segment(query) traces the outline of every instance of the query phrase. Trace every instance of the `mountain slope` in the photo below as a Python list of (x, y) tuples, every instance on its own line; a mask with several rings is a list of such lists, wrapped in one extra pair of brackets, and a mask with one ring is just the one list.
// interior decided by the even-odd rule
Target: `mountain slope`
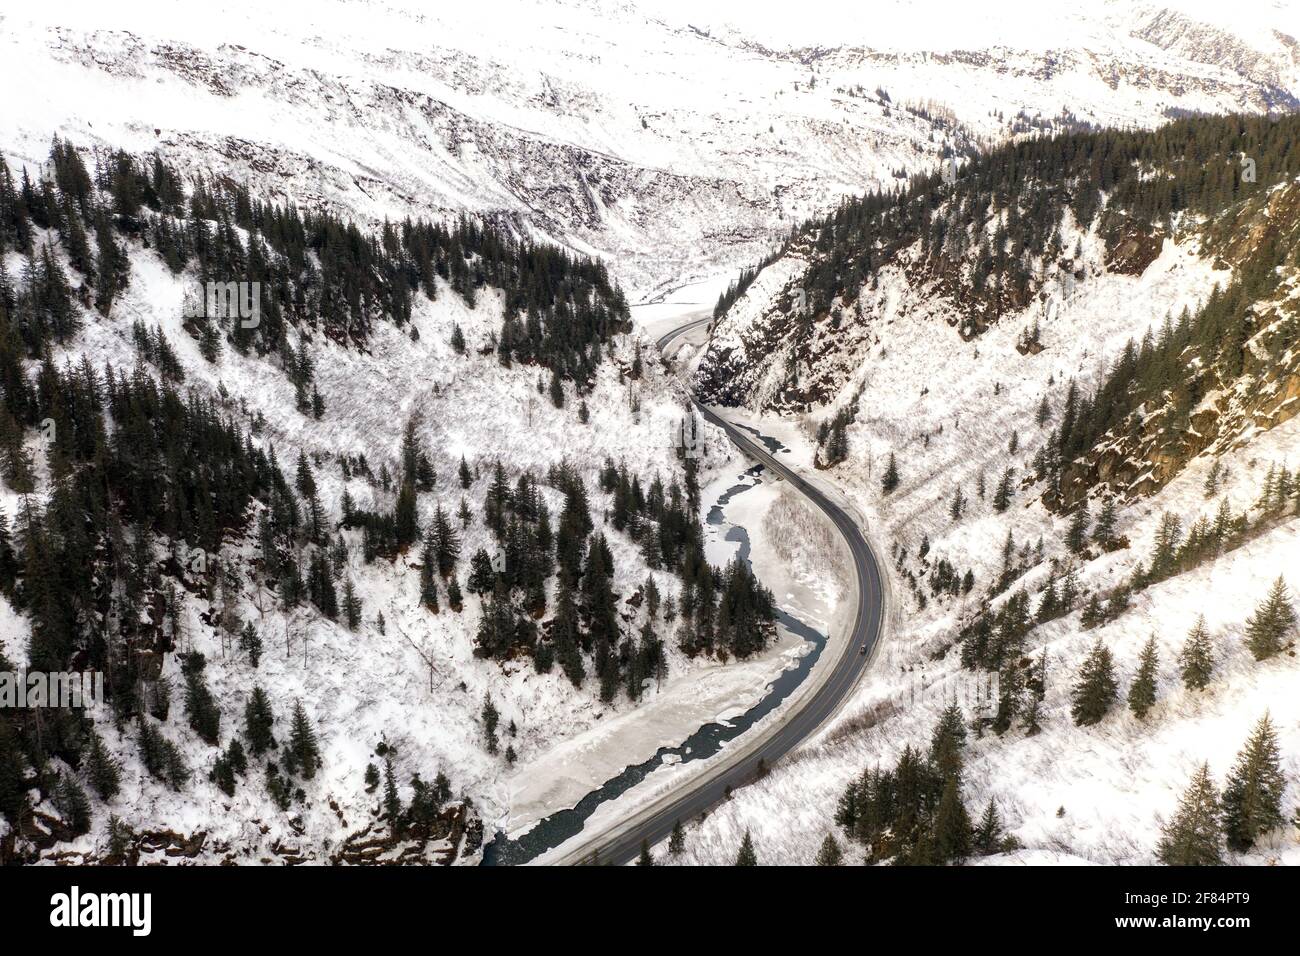
[[(1151, 125), (1175, 111), (1284, 110), (1296, 105), (1295, 41), (1266, 29), (1277, 13), (1261, 8), (1248, 34), (1160, 8), (1098, 3), (1029, 16), (1010, 44), (953, 15), (891, 9), (861, 24), (835, 24), (850, 43), (789, 48), (724, 26), (694, 26), (704, 11), (664, 12), (613, 1), (487, 3), (445, 12), (371, 0), (330, 0), (305, 21), (269, 5), (229, 1), (180, 19), (145, 5), (110, 14), (93, 4), (65, 0), (5, 17), (2, 84), (23, 91), (6, 113), (0, 134), (28, 162), (40, 158), (53, 131), (80, 145), (160, 149), (175, 163), (251, 181), (261, 193), (330, 206), (370, 220), (472, 211), (604, 257), (638, 296), (755, 259), (794, 223), (832, 207), (838, 199), (932, 166), (939, 155), (1033, 130), (1085, 124)], [(953, 27), (924, 44), (893, 45), (918, 16)], [(802, 35), (783, 24), (776, 36)]]
[[(677, 706), (737, 648), (735, 628), (702, 626), (724, 584), (753, 582), (738, 570), (710, 570), (702, 558), (697, 476), (726, 462), (725, 442), (708, 440), (688, 459), (672, 443), (686, 400), (628, 324), (626, 303), (599, 265), (480, 226), (415, 223), (370, 236), (330, 215), (269, 204), (239, 186), (183, 185), (173, 169), (120, 153), (90, 170), (76, 150), (56, 140), (49, 164), (0, 174), (0, 396), (0, 510), (0, 668), (104, 670), (110, 695), (89, 721), (70, 711), (5, 710), (0, 723), (0, 854), (6, 860), (140, 858), (147, 861), (475, 862), (483, 837), (509, 809), (512, 764), (532, 761), (614, 713)], [(201, 281), (229, 275), (257, 282), (258, 313), (225, 313)], [(682, 651), (673, 637), (676, 608), (697, 613), (709, 646)], [(246, 709), (263, 691), (277, 745), (263, 752)], [(105, 831), (111, 814), (135, 832), (117, 847)]]
[[(954, 701), (966, 732), (960, 793), (974, 822), (995, 799), (1009, 841), (993, 847), (993, 862), (1154, 863), (1161, 834), (1193, 772), (1206, 760), (1220, 792), (1253, 725), (1268, 712), (1280, 741), (1284, 821), (1296, 803), (1298, 718), (1288, 689), (1295, 678), (1295, 625), (1281, 626), (1276, 646), (1259, 652), (1247, 639), (1280, 573), (1292, 609), (1300, 582), (1293, 574), (1300, 510), (1294, 473), (1299, 449), (1294, 397), (1300, 316), (1295, 122), (1205, 118), (1159, 131), (1097, 198), (1092, 218), (1075, 216), (1086, 178), (1031, 175), (1031, 146), (992, 152), (963, 167), (957, 183), (929, 206), (928, 219), (975, 234), (926, 246), (927, 218), (907, 195), (854, 204), (795, 239), (716, 322), (712, 340), (696, 358), (701, 385), (756, 419), (857, 502), (890, 558), (903, 609), (853, 707), (815, 742), (687, 835), (686, 862), (728, 862), (748, 827), (764, 862), (809, 863), (829, 832), (872, 860), (943, 862), (928, 839), (943, 787), (926, 791), (916, 832), (845, 821), (846, 803), (880, 785), (872, 771), (927, 773), (932, 735)], [(1275, 138), (1272, 172), (1252, 182), (1220, 180), (1222, 169), (1242, 170), (1237, 151), (1201, 159), (1197, 145), (1236, 127), (1244, 143), (1257, 134)], [(1118, 697), (1099, 719), (1080, 719), (1078, 687), (1098, 641), (1112, 659)], [(1231, 862), (1293, 861), (1295, 842), (1283, 822), (1225, 857)], [(1201, 618), (1214, 665), (1205, 689), (1186, 686), (1182, 655)], [(1126, 705), (1144, 647), (1154, 637), (1153, 709), (1141, 720)], [(1010, 228), (1008, 240), (1028, 243), (1021, 256), (980, 241), (1045, 198), (1045, 230)], [(1104, 141), (1111, 133), (1055, 140), (1056, 144)], [(991, 186), (998, 199), (987, 209), (974, 199)], [(1165, 186), (1179, 192), (1177, 207), (1164, 207)], [(973, 203), (982, 216), (948, 215)], [(1002, 174), (1025, 177), (999, 189)]]

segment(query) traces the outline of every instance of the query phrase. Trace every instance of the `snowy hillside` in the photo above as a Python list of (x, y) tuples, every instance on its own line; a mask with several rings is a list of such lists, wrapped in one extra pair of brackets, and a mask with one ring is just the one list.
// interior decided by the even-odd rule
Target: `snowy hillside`
[[(528, 863), (637, 841), (643, 821), (726, 794), (661, 861), (730, 863), (748, 830), (761, 862), (811, 863), (832, 832), (852, 862), (952, 863), (987, 805), (1002, 821), (976, 855), (985, 862), (1169, 863), (1160, 835), (1199, 765), (1223, 791), (1239, 748), (1267, 712), (1280, 742), (1279, 810), (1224, 853), (1228, 862), (1300, 862), (1290, 818), (1300, 800), (1300, 705), (1294, 701), (1300, 549), (1300, 43), (1289, 2), (1012, 2), (1001, 15), (944, 0), (866, 4), (661, 0), (320, 0), (310, 3), (51, 0), (0, 11), (0, 668), (103, 671), (111, 691), (91, 722), (67, 707), (0, 707), (0, 863)], [(859, 520), (873, 547), (840, 539), (795, 475), (751, 466), (713, 426), (692, 441), (695, 398), (746, 426)], [(852, 564), (860, 549), (883, 556), (885, 633), (857, 654)], [(847, 704), (802, 747), (792, 742), (833, 706), (862, 667)], [(747, 746), (768, 746), (752, 784), (739, 787)], [(691, 323), (668, 356), (655, 341)]]
[[(1267, 258), (1262, 246), (1300, 226), (1292, 175), (1209, 220), (1188, 217), (1178, 235), (1164, 237), (1133, 265), (1096, 230), (1082, 230), (1068, 213), (1057, 224), (1065, 260), (1027, 305), (973, 322), (969, 272), (918, 279), (914, 246), (876, 268), (861, 288), (841, 286), (830, 301), (809, 290), (810, 316), (800, 323), (793, 290), (815, 275), (816, 243), (799, 243), (756, 277), (694, 361), (701, 381), (738, 406), (731, 414), (780, 438), (859, 506), (882, 551), (890, 555), (898, 603), (883, 647), (847, 709), (800, 752), (688, 831), (680, 863), (731, 863), (747, 829), (762, 863), (810, 863), (830, 833), (854, 862), (865, 854), (835, 821), (845, 789), (872, 768), (891, 769), (907, 746), (926, 751), (944, 708), (956, 701), (969, 725), (961, 792), (974, 823), (992, 799), (1018, 849), (989, 857), (994, 862), (1154, 863), (1161, 834), (1194, 772), (1205, 761), (1220, 792), (1256, 721), (1269, 714), (1280, 745), (1284, 819), (1228, 862), (1298, 861), (1290, 815), (1300, 797), (1300, 714), (1294, 704), (1296, 627), (1284, 627), (1280, 651), (1257, 655), (1247, 643), (1248, 626), (1281, 574), (1293, 607), (1300, 588), (1300, 507), (1293, 475), (1300, 459), (1296, 406), (1300, 270), (1289, 241), (1280, 259)], [(1154, 397), (1055, 479), (1053, 461), (1068, 421), (1108, 380), (1134, 343), (1172, 342), (1178, 356), (1187, 315), (1206, 315), (1253, 270), (1270, 277), (1239, 301), (1249, 325), (1213, 335), (1209, 351), (1183, 351)], [(1119, 698), (1099, 722), (1078, 724), (1073, 691), (1097, 641), (1112, 654)], [(1205, 690), (1185, 687), (1180, 654), (1202, 618), (1214, 664)], [(1153, 706), (1142, 720), (1125, 703), (1149, 638), (1156, 651)], [(1189, 386), (1193, 398), (1183, 419), (1168, 413)], [(1024, 637), (1015, 635), (1016, 602), (1025, 601)], [(1237, 340), (1245, 358), (1231, 373), (1226, 370)], [(1004, 639), (1016, 649), (1000, 661), (994, 649)]]
[[(646, 540), (657, 533), (644, 498), (677, 521), (688, 465), (705, 480), (730, 462), (729, 444), (705, 429), (696, 458), (683, 459), (673, 437), (685, 414), (686, 397), (639, 332), (619, 332), (597, 349), (591, 381), (579, 370), (565, 377), (501, 353), (507, 293), (486, 285), (468, 300), (436, 275), (432, 300), (418, 293), (401, 328), (382, 315), (365, 335), (308, 319), (285, 325), (279, 353), (236, 348), (231, 324), (211, 344), (187, 316), (202, 264), (171, 269), (153, 242), (121, 238), (129, 284), (112, 298), (108, 316), (88, 306), (109, 268), (103, 246), (92, 275), (80, 273), (71, 232), (82, 221), (72, 205), (58, 229), (37, 226), (44, 204), (6, 188), (1, 218), (31, 244), (34, 260), (12, 248), (3, 257), (4, 321), (15, 337), (56, 311), (74, 332), (48, 342), (50, 370), (88, 369), (102, 402), (110, 370), (181, 389), (185, 402), (210, 401), (224, 418), (296, 478), (307, 525), (290, 555), (308, 577), (309, 600), (285, 597), (291, 578), (273, 577), (264, 529), (279, 505), (258, 503), (205, 554), (189, 539), (158, 537), (152, 556), (128, 562), (159, 582), (140, 607), (118, 614), (116, 594), (86, 608), (76, 625), (128, 633), (133, 615), (149, 618), (160, 667), (145, 683), (172, 687), (172, 707), (138, 719), (176, 743), (189, 783), (181, 785), (141, 763), (133, 714), (104, 706), (96, 725), (107, 760), (118, 768), (117, 792), (90, 806), (92, 828), (82, 836), (56, 783), (76, 773), (70, 752), (57, 747), (38, 777), (18, 765), (21, 834), (6, 824), (0, 854), (26, 860), (43, 853), (97, 860), (111, 854), (104, 835), (110, 814), (135, 830), (144, 859), (178, 856), (209, 861), (475, 861), (481, 842), (512, 813), (512, 778), (560, 744), (576, 745), (601, 718), (621, 717), (622, 732), (599, 735), (625, 759), (686, 734), (697, 697), (727, 707), (780, 661), (726, 677), (726, 656), (683, 654), (674, 635), (672, 612), (646, 602), (652, 578), (665, 608), (680, 602), (679, 560)], [(508, 601), (507, 592), (473, 595), (479, 553), (506, 555), (514, 575), (516, 524), (501, 538), (487, 527), (499, 463), (508, 485), (517, 514), (532, 492), (567, 535), (569, 480), (585, 485), (595, 526), (610, 549), (614, 622), (634, 654), (656, 641), (663, 661), (636, 701), (598, 681), (592, 658), (582, 687), (525, 643), (500, 660), (483, 659), (484, 617)], [(58, 489), (70, 480), (59, 452), (5, 411), (4, 422), (0, 611), (0, 659), (22, 666), (48, 638), (48, 622), (35, 634), (32, 574), (11, 581), (13, 554), (31, 534), (28, 515), (59, 511)], [(217, 742), (241, 741), (253, 688), (264, 691), (275, 713), (275, 736), (286, 746), (292, 711), (300, 702), (318, 743), (320, 769), (278, 808), (256, 759), (229, 794), (210, 776), (226, 757), (198, 734), (187, 660), (200, 653)], [(422, 577), (429, 553), (418, 542), (389, 555), (356, 516), (401, 513), (407, 437), (429, 468), (428, 489), (416, 495), (415, 521), (433, 534), (441, 514), (455, 522), (460, 557), (449, 575)], [(366, 769), (390, 764), (400, 805), (415, 807), (414, 779), (448, 781), (434, 841), (417, 844), (390, 841), (391, 814)], [(558, 602), (557, 578), (543, 579), (530, 641), (549, 647)], [(287, 356), (310, 356), (312, 400), (304, 404)], [(5, 368), (34, 379), (43, 362), (21, 358), (6, 337)], [(620, 499), (612, 467), (636, 480), (637, 504)], [(6, 371), (5, 399), (19, 409), (29, 396)], [(563, 809), (566, 794), (530, 799), (532, 812)], [(54, 175), (44, 164), (15, 170), (39, 182)], [(315, 562), (326, 560), (333, 586), (325, 598)], [(4, 771), (15, 755), (4, 724)], [(314, 488), (303, 490), (304, 462)]]
[(261, 192), (308, 204), (323, 202), (372, 220), (466, 212), (497, 216), (521, 230), (603, 256), (638, 298), (755, 260), (797, 222), (855, 194), (933, 165), (942, 153), (1062, 124), (1152, 125), (1177, 111), (1288, 110), (1296, 105), (1300, 60), (1283, 11), (1263, 2), (1249, 17), (1235, 4), (1231, 18), (1207, 4), (1183, 3), (1188, 12), (1125, 3), (1033, 4), (994, 23), (976, 12), (896, 3), (845, 15), (838, 6), (800, 11), (588, 0), (501, 0), (456, 7), (372, 0), (328, 0), (309, 7), (228, 0), (177, 16), (169, 3), (143, 3), (116, 10), (83, 0), (58, 0), (5, 12), (0, 20), (0, 83), (13, 93), (0, 120), (0, 142), (28, 163), (40, 159), (55, 131), (80, 146), (156, 151), (185, 168), (248, 180)]

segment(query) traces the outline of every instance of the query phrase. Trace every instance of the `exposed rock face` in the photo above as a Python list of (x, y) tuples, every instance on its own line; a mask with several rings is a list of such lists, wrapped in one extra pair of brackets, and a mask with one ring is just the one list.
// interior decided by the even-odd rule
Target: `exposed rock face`
[(1164, 236), (1158, 232), (1152, 232), (1134, 224), (1122, 229), (1108, 251), (1106, 266), (1109, 271), (1126, 275), (1141, 275), (1159, 256), (1164, 244)]
[[(1275, 295), (1253, 306), (1248, 340), (1240, 373), (1216, 363), (1207, 368), (1190, 351), (1185, 355), (1188, 379), (1196, 378), (1198, 392), (1206, 397), (1179, 422), (1172, 400), (1140, 407), (1123, 426), (1106, 435), (1089, 454), (1063, 466), (1059, 494), (1052, 489), (1043, 497), (1048, 506), (1066, 511), (1085, 498), (1095, 486), (1104, 484), (1124, 498), (1150, 495), (1164, 486), (1193, 458), (1208, 449), (1226, 449), (1242, 443), (1247, 435), (1275, 427), (1300, 414), (1300, 347), (1293, 343), (1284, 351), (1277, 351), (1275, 335), (1284, 323), (1300, 321), (1300, 304), (1295, 294), (1300, 285), (1300, 270), (1284, 266), (1285, 275)], [(1291, 247), (1300, 233), (1300, 183), (1293, 182), (1238, 215), (1226, 231), (1215, 236), (1222, 263), (1239, 265), (1269, 242)]]

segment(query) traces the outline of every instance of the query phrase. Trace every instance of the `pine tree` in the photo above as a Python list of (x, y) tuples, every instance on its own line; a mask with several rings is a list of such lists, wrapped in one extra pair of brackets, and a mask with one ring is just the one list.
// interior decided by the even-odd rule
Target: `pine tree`
[(498, 742), (496, 732), (499, 720), (499, 714), (490, 695), (485, 694), (483, 708), (481, 713), (487, 745), (488, 754), (496, 754), (498, 750)]
[(300, 769), (306, 779), (312, 779), (320, 763), (320, 753), (317, 737), (301, 701), (296, 701), (292, 720), (288, 748), (290, 758), (286, 758), (286, 763)]
[(586, 675), (585, 667), (579, 649), (580, 634), (577, 607), (567, 573), (561, 572), (556, 603), (556, 611), (553, 623), (552, 634), (557, 660), (574, 687), (580, 687)]
[(268, 750), (277, 746), (273, 733), (274, 714), (268, 697), (260, 686), (255, 687), (245, 707), (245, 732), (254, 756), (259, 756)]
[(652, 866), (656, 864), (650, 850), (648, 840), (643, 839), (641, 843), (640, 852), (636, 865), (641, 866)]
[(182, 663), (182, 672), (186, 683), (185, 708), (190, 727), (206, 742), (213, 745), (217, 743), (220, 721), (220, 711), (209, 689), (203, 676), (206, 663), (203, 655), (197, 651), (184, 656)]
[(1223, 467), (1221, 459), (1216, 458), (1206, 476), (1203, 486), (1203, 491), (1205, 499), (1210, 499), (1217, 495), (1223, 475)]
[(109, 801), (120, 791), (120, 767), (117, 761), (104, 745), (101, 736), (92, 729), (89, 734), (89, 750), (87, 768), (87, 774), (91, 784), (102, 800)]
[(1256, 660), (1263, 660), (1276, 654), (1282, 649), (1285, 638), (1295, 628), (1296, 614), (1284, 579), (1280, 574), (1265, 600), (1248, 620), (1246, 632), (1248, 646)]
[(399, 549), (404, 549), (416, 541), (419, 536), (417, 505), (417, 497), (414, 485), (411, 481), (403, 481), (400, 487), (395, 509), (394, 520), (397, 545)]
[(1144, 720), (1156, 701), (1156, 683), (1158, 672), (1158, 659), (1155, 639), (1152, 635), (1144, 646), (1139, 659), (1139, 668), (1129, 691), (1127, 699), (1128, 705), (1133, 714), (1140, 720)]
[(757, 866), (758, 862), (750, 831), (746, 830), (734, 866)]
[(392, 765), (391, 758), (386, 758), (385, 763), (383, 804), (386, 818), (395, 837), (401, 837), (402, 828), (402, 804), (398, 792)]
[[(28, 803), (26, 777), (26, 761), (16, 732), (7, 719), (0, 719), (0, 815), (16, 826)], [(6, 168), (0, 158), (0, 178), (4, 175)], [(4, 670), (12, 670), (6, 661)]]
[(1108, 498), (1105, 502), (1094, 529), (1093, 538), (1101, 547), (1106, 548), (1113, 544), (1115, 537), (1115, 532), (1117, 521), (1117, 511), (1114, 499)]
[(90, 802), (84, 790), (71, 774), (65, 773), (59, 777), (59, 782), (54, 797), (54, 802), (68, 826), (76, 836), (89, 832), (91, 820)]
[(1170, 866), (1206, 866), (1222, 864), (1222, 839), (1219, 821), (1219, 802), (1217, 792), (1209, 773), (1208, 764), (1203, 764), (1193, 776), (1188, 788), (1182, 797), (1176, 815), (1164, 826), (1157, 850), (1159, 861)]
[(684, 832), (680, 820), (675, 821), (669, 841), (668, 850), (670, 854), (675, 857), (684, 852), (685, 844)]
[(828, 833), (822, 842), (814, 863), (819, 866), (840, 866), (843, 862), (843, 855), (840, 847), (833, 834)]
[(960, 862), (971, 854), (972, 825), (960, 795), (960, 786), (956, 777), (949, 777), (945, 786), (934, 816), (932, 841), (933, 853), (939, 862), (946, 863)]
[(1180, 662), (1181, 674), (1185, 687), (1190, 690), (1201, 690), (1208, 686), (1213, 675), (1214, 661), (1212, 649), (1203, 618), (1198, 618), (1180, 654)]
[(949, 516), (952, 521), (958, 521), (962, 516), (966, 504), (961, 487), (959, 485), (955, 490), (949, 509)]
[(1113, 704), (1117, 696), (1117, 685), (1114, 674), (1113, 657), (1099, 638), (1082, 665), (1072, 696), (1072, 716), (1078, 726), (1088, 726), (1100, 722)]
[(1074, 554), (1081, 554), (1085, 549), (1088, 539), (1088, 533), (1090, 522), (1090, 514), (1086, 503), (1081, 503), (1076, 509), (1068, 529), (1065, 541), (1067, 548)]
[(901, 480), (894, 453), (891, 451), (888, 461), (886, 471), (882, 479), (882, 492), (887, 495), (891, 493), (899, 486)]
[(991, 797), (980, 822), (974, 833), (973, 842), (974, 849), (981, 855), (986, 856), (1001, 852), (1003, 844), (1003, 828), (995, 801)]
[(928, 758), (931, 765), (941, 780), (960, 779), (962, 771), (963, 753), (967, 738), (965, 722), (960, 706), (955, 702), (948, 705), (943, 711), (932, 735)]
[(362, 605), (360, 599), (357, 595), (351, 577), (345, 579), (343, 607), (345, 615), (345, 621), (349, 630), (355, 631), (360, 625), (362, 618)]
[(244, 626), (240, 633), (239, 642), (239, 647), (242, 652), (248, 655), (249, 662), (254, 669), (258, 667), (263, 649), (263, 643), (255, 625), (249, 620)]
[(1008, 467), (1003, 473), (993, 499), (993, 506), (996, 512), (1001, 513), (1007, 510), (1013, 495), (1012, 482), (1013, 470)]
[(1259, 836), (1281, 825), (1283, 821), (1281, 802), (1286, 782), (1281, 770), (1277, 737), (1269, 716), (1265, 714), (1257, 724), (1236, 762), (1223, 792), (1222, 807), (1223, 826), (1228, 846), (1235, 850), (1244, 851), (1252, 847)]
[(1085, 604), (1081, 614), (1080, 623), (1083, 629), (1088, 630), (1100, 624), (1104, 618), (1100, 600), (1097, 594), (1093, 593)]
[(108, 838), (107, 845), (106, 864), (126, 862), (129, 855), (134, 847), (136, 836), (130, 825), (122, 821), (115, 815), (111, 815), (107, 827)]

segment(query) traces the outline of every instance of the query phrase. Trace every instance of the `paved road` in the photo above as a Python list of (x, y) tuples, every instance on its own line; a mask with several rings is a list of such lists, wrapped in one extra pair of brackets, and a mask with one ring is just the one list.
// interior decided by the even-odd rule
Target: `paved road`
[[(723, 429), (741, 451), (787, 481), (827, 515), (845, 539), (853, 559), (857, 598), (856, 612), (848, 639), (840, 645), (840, 658), (818, 663), (806, 680), (820, 680), (819, 687), (796, 702), (778, 726), (749, 732), (723, 751), (714, 766), (681, 791), (674, 792), (649, 805), (556, 863), (580, 863), (589, 861), (594, 850), (599, 863), (625, 863), (637, 857), (643, 839), (652, 845), (668, 836), (676, 821), (689, 822), (724, 799), (728, 788), (736, 789), (754, 779), (760, 759), (769, 767), (815, 732), (841, 706), (867, 666), (880, 633), (883, 616), (883, 593), (880, 567), (876, 557), (855, 521), (827, 497), (770, 454), (753, 436), (720, 418), (708, 408), (696, 404), (704, 418)], [(675, 339), (708, 323), (707, 317), (677, 328), (657, 340), (661, 352)], [(824, 653), (832, 653), (835, 645), (829, 645)]]

